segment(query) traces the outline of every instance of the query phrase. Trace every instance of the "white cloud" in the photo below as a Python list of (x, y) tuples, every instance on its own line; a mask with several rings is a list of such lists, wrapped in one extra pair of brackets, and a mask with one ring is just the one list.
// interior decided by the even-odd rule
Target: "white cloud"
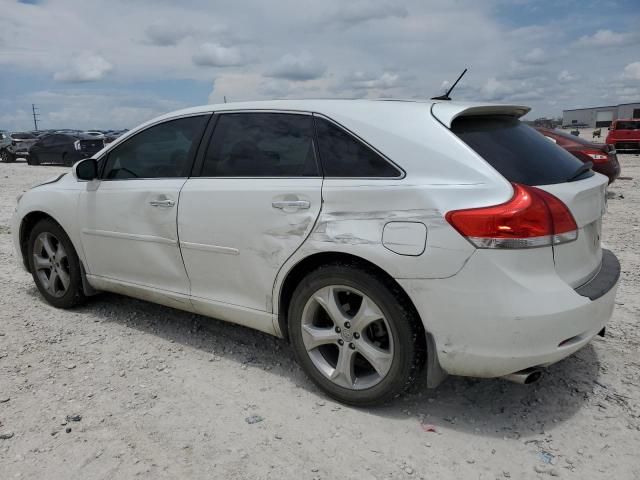
[(303, 81), (315, 79), (323, 76), (327, 68), (321, 61), (307, 53), (303, 53), (299, 55), (286, 54), (279, 59), (275, 64), (266, 70), (265, 75), (270, 77), (279, 78), (295, 81)]
[(193, 56), (193, 63), (199, 66), (222, 67), (236, 66), (244, 64), (245, 60), (239, 50), (233, 47), (226, 47), (216, 43), (205, 43), (200, 46), (200, 51)]
[(113, 69), (112, 64), (108, 62), (105, 58), (100, 55), (87, 52), (83, 52), (72, 60), (67, 67), (62, 70), (55, 72), (53, 76), (55, 80), (65, 82), (90, 82), (100, 80)]
[(624, 33), (614, 32), (605, 28), (604, 30), (599, 30), (594, 34), (590, 36), (582, 36), (577, 42), (578, 46), (591, 47), (608, 47), (625, 45), (639, 41), (639, 35), (632, 33)]
[(623, 79), (632, 80), (636, 80), (640, 81), (640, 61), (634, 62), (625, 66), (622, 75)]
[(354, 88), (361, 89), (387, 89), (392, 88), (398, 85), (400, 77), (398, 74), (390, 72), (385, 72), (378, 76), (371, 76), (367, 75), (362, 72), (356, 72), (352, 78), (348, 80)]
[(564, 69), (558, 75), (557, 79), (560, 81), (567, 82), (571, 82), (576, 80), (577, 78), (576, 76), (571, 74), (568, 70)]

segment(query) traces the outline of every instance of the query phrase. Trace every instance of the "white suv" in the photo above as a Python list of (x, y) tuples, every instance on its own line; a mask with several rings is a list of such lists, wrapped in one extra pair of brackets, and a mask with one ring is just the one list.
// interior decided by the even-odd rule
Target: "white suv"
[(289, 339), (304, 370), (325, 392), (346, 403), (365, 405), (385, 401), (409, 386), (423, 369), (429, 386), (436, 386), (447, 374), (484, 377), (505, 376), (524, 383), (537, 379), (540, 368), (574, 353), (603, 329), (612, 312), (620, 268), (615, 256), (600, 246), (601, 218), (604, 211), (607, 180), (518, 120), (528, 107), (463, 103), (347, 100), (255, 102), (206, 106), (170, 113), (131, 130), (94, 156), (73, 166), (72, 173), (32, 189), (19, 200), (12, 229), (16, 248), (45, 300), (58, 307), (69, 308), (98, 291), (110, 291), (233, 322)]

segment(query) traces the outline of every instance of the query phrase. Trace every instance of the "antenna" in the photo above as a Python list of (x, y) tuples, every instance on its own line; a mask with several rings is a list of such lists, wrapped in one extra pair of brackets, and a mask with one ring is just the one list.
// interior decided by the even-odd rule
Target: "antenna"
[(453, 90), (461, 79), (464, 76), (468, 69), (466, 67), (464, 70), (457, 79), (454, 83), (445, 94), (440, 96), (432, 97), (431, 100), (439, 100), (450, 101), (451, 99), (449, 95)]
[(38, 126), (37, 122), (38, 118), (40, 115), (37, 111), (38, 110), (35, 106), (35, 104), (32, 104), (32, 112), (35, 130), (36, 131), (38, 131)]

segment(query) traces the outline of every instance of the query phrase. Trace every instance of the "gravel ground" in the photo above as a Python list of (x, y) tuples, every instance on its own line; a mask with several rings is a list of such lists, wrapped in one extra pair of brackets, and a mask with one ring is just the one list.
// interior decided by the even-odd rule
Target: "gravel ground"
[(540, 382), (526, 387), (501, 380), (449, 378), (436, 390), (419, 389), (383, 408), (358, 409), (342, 406), (324, 396), (303, 376), (285, 342), (242, 327), (111, 294), (101, 294), (84, 307), (65, 312), (48, 306), (40, 297), (30, 276), (18, 267), (9, 232), (10, 219), (18, 192), (67, 169), (55, 167), (29, 167), (24, 163), (0, 164), (0, 429), (0, 479), (224, 478), (321, 479), (438, 478), (521, 479), (554, 477), (640, 479), (640, 336), (637, 325), (640, 314), (640, 155), (622, 155), (623, 177), (610, 188), (609, 212), (604, 223), (604, 240), (620, 258), (623, 270), (616, 308), (604, 339), (597, 338), (579, 353), (551, 367)]

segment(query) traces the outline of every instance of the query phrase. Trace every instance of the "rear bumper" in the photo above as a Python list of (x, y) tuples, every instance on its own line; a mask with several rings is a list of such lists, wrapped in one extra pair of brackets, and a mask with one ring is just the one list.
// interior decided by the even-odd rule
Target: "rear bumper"
[(533, 250), (514, 252), (477, 250), (459, 274), (447, 279), (433, 280), (398, 280), (409, 294), (417, 308), (428, 332), (432, 333), (440, 367), (449, 374), (480, 377), (497, 377), (535, 366), (546, 366), (565, 358), (586, 345), (605, 325), (613, 311), (620, 270), (616, 257), (610, 252), (602, 256), (606, 261), (596, 276), (584, 286), (574, 290), (555, 273), (552, 257), (539, 254)]
[(615, 141), (614, 144), (617, 151), (631, 151), (640, 150), (640, 140), (623, 140), (621, 141)]

